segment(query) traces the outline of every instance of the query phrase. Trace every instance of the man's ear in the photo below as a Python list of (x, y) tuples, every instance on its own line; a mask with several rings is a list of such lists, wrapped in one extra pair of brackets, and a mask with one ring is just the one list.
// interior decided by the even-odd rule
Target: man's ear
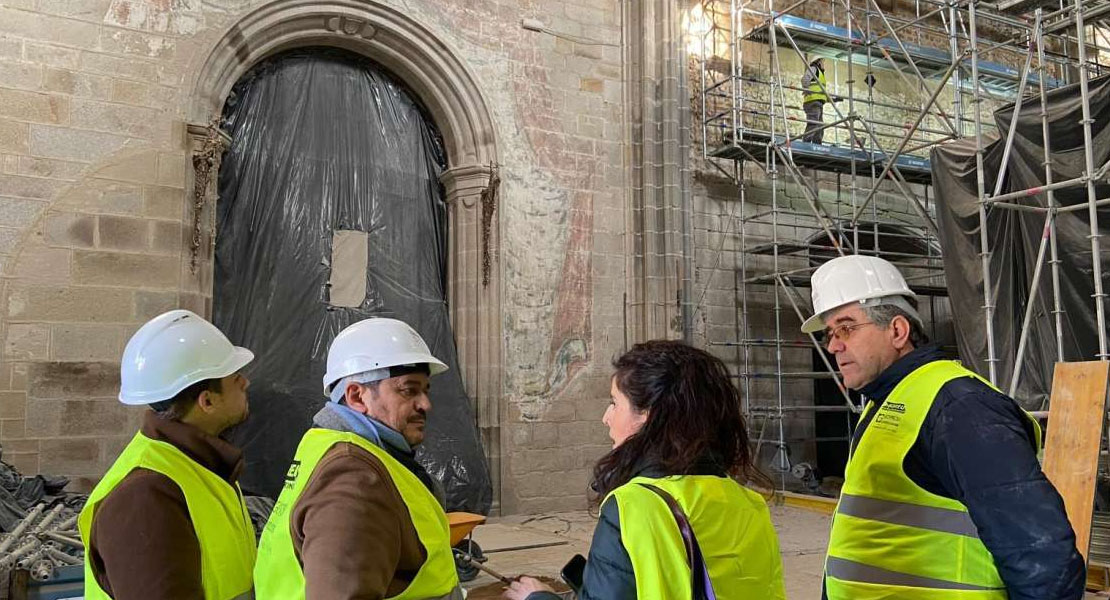
[(204, 390), (198, 396), (196, 402), (196, 407), (200, 410), (206, 413), (209, 413), (216, 409), (216, 395), (209, 390)]
[(365, 414), (368, 410), (367, 402), (369, 399), (366, 394), (366, 389), (361, 385), (354, 382), (349, 382), (346, 387), (344, 397), (346, 405), (353, 410), (360, 413)]
[(901, 315), (896, 315), (891, 322), (891, 329), (893, 333), (892, 342), (896, 349), (901, 350), (910, 344), (910, 335), (912, 327), (907, 318)]

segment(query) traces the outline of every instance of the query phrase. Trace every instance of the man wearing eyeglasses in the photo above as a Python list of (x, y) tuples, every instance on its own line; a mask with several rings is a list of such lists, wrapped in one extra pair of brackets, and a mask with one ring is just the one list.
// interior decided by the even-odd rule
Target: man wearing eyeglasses
[(1037, 457), (1041, 442), (1040, 426), (1018, 404), (956, 361), (947, 360), (936, 345), (929, 345), (909, 287), (896, 267), (881, 258), (857, 255), (836, 258), (819, 267), (812, 277), (813, 316), (802, 325), (803, 333), (823, 332), (827, 350), (834, 355), (845, 386), (861, 393), (868, 401), (854, 433), (841, 496), (834, 517), (826, 561), (823, 596), (824, 600), (876, 600), (894, 598), (909, 600), (1069, 600), (1083, 598), (1086, 570), (1059, 494), (1042, 473)]

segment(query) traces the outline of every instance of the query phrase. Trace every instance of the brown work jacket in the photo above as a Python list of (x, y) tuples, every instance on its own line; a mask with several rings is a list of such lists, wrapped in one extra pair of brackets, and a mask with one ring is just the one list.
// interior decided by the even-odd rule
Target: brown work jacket
[(317, 465), (292, 511), (291, 524), (294, 549), (302, 565), (305, 577), (307, 600), (376, 599), (398, 595), (410, 584), (425, 561), (426, 555), (406, 506), (385, 467), (377, 457), (353, 444), (340, 442), (327, 451)]
[[(190, 518), (184, 494), (178, 485), (165, 475), (146, 469), (138, 468), (129, 473), (99, 504), (93, 518), (88, 549), (93, 575), (101, 588), (117, 600), (144, 599), (195, 599), (204, 597), (201, 575), (200, 545)], [(147, 437), (173, 445), (199, 464), (230, 483), (234, 483), (243, 468), (242, 451), (229, 443), (189, 425), (163, 419), (149, 411), (144, 416), (140, 431)]]

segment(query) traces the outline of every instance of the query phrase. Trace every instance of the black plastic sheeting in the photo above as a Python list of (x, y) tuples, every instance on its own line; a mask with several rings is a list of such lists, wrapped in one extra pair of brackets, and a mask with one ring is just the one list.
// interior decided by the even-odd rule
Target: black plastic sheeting
[[(281, 54), (258, 65), (236, 84), (226, 104), (222, 126), (233, 138), (220, 170), (215, 259), (214, 321), (235, 343), (252, 349), (258, 357), (248, 370), (251, 417), (231, 438), (244, 448), (247, 465), (242, 481), (245, 491), (276, 498), (299, 439), (324, 401), (321, 379), (325, 371), (327, 349), (336, 335), (349, 324), (373, 316), (397, 317), (413, 326), (451, 370), (433, 379), (426, 438), (416, 457), (446, 486), (448, 509), (488, 513), (491, 501), (491, 484), (471, 405), (461, 381), (446, 302), (447, 246), (446, 207), (439, 178), (447, 162), (440, 137), (418, 104), (379, 67), (367, 60), (333, 50), (318, 49)], [(335, 230), (356, 230), (369, 234), (365, 300), (355, 309), (328, 305), (332, 237)]]
[(24, 476), (13, 466), (5, 462), (0, 462), (0, 532), (11, 532), (35, 505), (45, 502), (52, 505), (58, 500), (74, 510), (80, 510), (88, 495), (62, 492), (69, 482), (68, 478), (61, 476), (46, 475)]
[[(933, 148), (932, 163), (941, 245), (960, 354), (965, 363), (984, 376), (988, 374), (986, 325), (983, 295), (974, 137)], [(990, 265), (992, 301), (995, 306), (994, 331), (999, 387), (1008, 392), (1019, 343), (1021, 329), (1045, 224), (1045, 215), (992, 206), (988, 209), (987, 230), (991, 242)], [(1098, 345), (1088, 210), (1059, 213), (1057, 223), (1063, 356), (1066, 361), (1097, 359)], [(1051, 268), (1045, 263), (1039, 282), (1021, 379), (1015, 397), (1027, 409), (1046, 408), (1057, 351)], [(1050, 91), (1046, 98), (1054, 182), (1081, 177), (1086, 169), (1079, 84)], [(1021, 108), (1002, 193), (1045, 184), (1041, 102), (1035, 93)], [(1110, 78), (1100, 78), (1089, 83), (1093, 139), (1092, 150), (1096, 170), (1110, 159)], [(984, 171), (987, 193), (991, 194), (999, 173), (1005, 142), (1014, 108), (1012, 104), (993, 114), (1002, 136), (986, 146)], [(1056, 191), (1056, 203), (1065, 206), (1087, 203), (1086, 185)], [(1110, 292), (1110, 237), (1102, 238), (1101, 253), (1103, 288)], [(1104, 237), (1110, 232), (1110, 208), (1098, 209), (1099, 232)], [(1031, 206), (1047, 207), (1047, 194), (1011, 201)], [(1096, 184), (1096, 198), (1110, 198), (1110, 184)]]

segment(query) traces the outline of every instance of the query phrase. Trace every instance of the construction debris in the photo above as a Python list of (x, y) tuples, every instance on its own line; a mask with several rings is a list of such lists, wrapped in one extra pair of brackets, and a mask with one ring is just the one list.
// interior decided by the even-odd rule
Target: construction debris
[(57, 567), (82, 564), (82, 546), (77, 528), (79, 508), (75, 510), (59, 499), (51, 506), (46, 503), (39, 503), (8, 533), (0, 539), (0, 573), (6, 573), (14, 568), (29, 570), (34, 581), (46, 581), (52, 577)]
[(85, 500), (85, 495), (65, 493), (61, 490), (70, 482), (68, 478), (48, 475), (24, 476), (13, 466), (0, 461), (0, 532), (11, 532), (17, 524), (28, 516), (28, 510), (41, 503), (53, 504), (57, 501), (79, 511)]
[(5, 588), (12, 570), (20, 569), (28, 571), (32, 580), (43, 582), (53, 579), (57, 570), (62, 567), (81, 565), (83, 551), (77, 527), (78, 516), (87, 499), (87, 495), (63, 492), (70, 480), (65, 477), (46, 475), (24, 476), (13, 465), (0, 461), (0, 566), (0, 588)]

